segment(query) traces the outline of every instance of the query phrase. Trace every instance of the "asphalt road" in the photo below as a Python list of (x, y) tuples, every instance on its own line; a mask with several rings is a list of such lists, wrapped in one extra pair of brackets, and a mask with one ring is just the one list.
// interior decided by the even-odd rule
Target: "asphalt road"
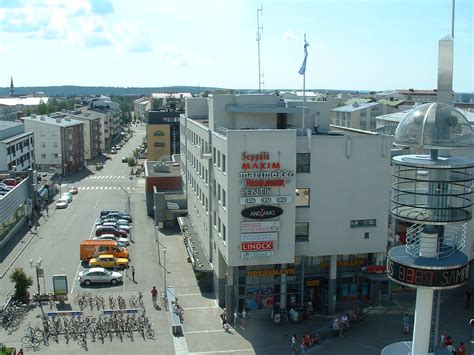
[[(134, 343), (128, 342), (121, 343), (119, 339), (108, 344), (106, 348), (97, 344), (90, 344), (90, 353), (131, 353), (139, 343), (144, 353), (153, 353), (158, 341), (164, 352), (173, 353), (173, 342), (168, 323), (168, 318), (164, 312), (153, 309), (150, 293), (152, 286), (163, 287), (163, 270), (158, 261), (157, 245), (154, 233), (153, 221), (145, 214), (144, 178), (129, 179), (130, 167), (121, 162), (122, 156), (131, 156), (134, 149), (140, 145), (145, 134), (145, 126), (134, 126), (135, 134), (113, 158), (106, 161), (104, 168), (100, 171), (86, 169), (72, 176), (66, 177), (62, 180), (61, 190), (66, 191), (73, 185), (80, 191), (66, 209), (54, 210), (54, 204), (50, 206), (48, 218), (41, 219), (41, 223), (36, 236), (24, 230), (8, 255), (4, 256), (1, 265), (1, 274), (6, 274), (0, 281), (0, 297), (3, 302), (13, 291), (13, 286), (8, 277), (13, 267), (22, 267), (35, 281), (29, 292), (33, 295), (37, 290), (35, 266), (40, 259), (45, 277), (38, 280), (41, 293), (53, 290), (52, 275), (67, 274), (69, 293), (65, 306), (55, 305), (52, 310), (46, 305), (44, 311), (66, 310), (78, 310), (78, 306), (73, 303), (75, 295), (82, 291), (100, 294), (107, 300), (109, 295), (128, 297), (132, 293), (143, 292), (147, 311), (153, 324), (156, 336), (155, 340), (145, 340), (138, 336)], [(83, 286), (77, 281), (78, 273), (84, 269), (79, 258), (79, 245), (82, 240), (94, 238), (94, 225), (102, 209), (115, 209), (129, 212), (135, 220), (132, 226), (132, 242), (129, 248), (131, 263), (137, 269), (134, 283), (129, 271), (121, 271), (124, 276), (124, 282), (115, 286), (109, 285)], [(28, 317), (22, 324), (20, 330), (8, 335), (2, 328), (0, 331), (0, 340), (19, 347), (21, 337), (29, 321), (33, 326), (40, 324), (40, 309), (36, 308), (29, 312)], [(42, 348), (41, 352), (48, 353), (81, 352), (78, 345), (74, 343), (66, 344), (61, 341)], [(86, 310), (87, 314), (99, 315), (98, 311)]]

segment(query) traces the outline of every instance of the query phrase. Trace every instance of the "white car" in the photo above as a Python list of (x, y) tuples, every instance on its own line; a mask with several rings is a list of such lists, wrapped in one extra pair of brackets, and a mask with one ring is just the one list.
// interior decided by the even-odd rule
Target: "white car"
[(109, 271), (101, 267), (96, 267), (80, 272), (78, 278), (79, 282), (85, 284), (87, 287), (93, 283), (109, 283), (113, 285), (117, 284), (122, 282), (122, 274), (118, 272), (113, 271)]
[(104, 222), (100, 224), (103, 226), (113, 226), (126, 231), (129, 233), (130, 233), (131, 227), (127, 222), (127, 224), (123, 224), (118, 222), (108, 221), (109, 222)]
[(64, 192), (63, 194), (62, 192), (61, 199), (66, 199), (68, 203), (72, 202), (73, 198), (72, 197), (72, 193), (68, 192)]
[(56, 208), (59, 209), (64, 209), (68, 207), (68, 200), (63, 198), (60, 198), (56, 203)]
[(103, 234), (103, 235), (95, 237), (94, 240), (114, 240), (126, 246), (130, 246), (130, 242), (128, 238), (118, 237), (112, 234)]

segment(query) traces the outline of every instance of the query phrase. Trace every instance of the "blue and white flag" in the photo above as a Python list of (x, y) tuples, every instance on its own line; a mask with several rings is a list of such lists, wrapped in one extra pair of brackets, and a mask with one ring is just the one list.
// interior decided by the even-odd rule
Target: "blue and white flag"
[(299, 70), (299, 74), (301, 75), (305, 75), (306, 67), (307, 58), (308, 54), (307, 48), (309, 45), (309, 44), (306, 40), (306, 36), (305, 34), (304, 41), (304, 60), (302, 64), (300, 69)]

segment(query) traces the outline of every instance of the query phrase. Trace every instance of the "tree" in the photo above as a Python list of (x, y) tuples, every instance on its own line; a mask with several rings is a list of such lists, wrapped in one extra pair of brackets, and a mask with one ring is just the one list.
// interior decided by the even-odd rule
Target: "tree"
[(37, 109), (37, 113), (41, 115), (44, 115), (48, 113), (48, 108), (46, 104), (45, 104), (43, 100), (40, 100), (40, 102)]
[(31, 276), (27, 276), (25, 272), (22, 267), (16, 267), (13, 271), (9, 278), (12, 283), (14, 283), (15, 290), (14, 299), (25, 299), (28, 294), (28, 288), (33, 285), (33, 280)]

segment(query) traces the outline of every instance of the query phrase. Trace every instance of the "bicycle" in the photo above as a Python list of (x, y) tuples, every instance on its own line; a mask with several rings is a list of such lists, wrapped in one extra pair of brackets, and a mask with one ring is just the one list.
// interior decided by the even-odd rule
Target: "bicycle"
[(43, 335), (38, 335), (36, 334), (36, 330), (29, 325), (25, 330), (25, 334), (21, 339), (22, 347), (35, 351), (39, 350), (41, 342)]

